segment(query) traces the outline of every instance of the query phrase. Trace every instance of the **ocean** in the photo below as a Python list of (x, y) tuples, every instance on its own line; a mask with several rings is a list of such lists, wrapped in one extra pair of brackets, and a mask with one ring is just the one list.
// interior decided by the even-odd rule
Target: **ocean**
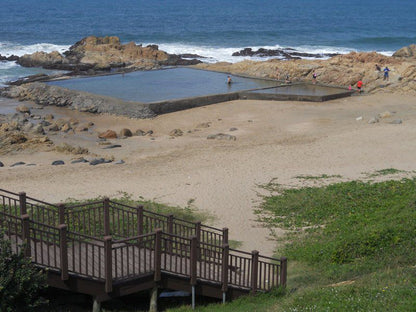
[[(351, 51), (375, 51), (389, 56), (400, 48), (416, 42), (416, 0), (352, 0), (348, 1), (330, 0), (212, 0), (208, 1), (194, 0), (61, 0), (0, 0), (0, 52), (1, 56), (20, 55), (37, 51), (49, 52), (55, 50), (63, 52), (76, 42), (89, 35), (102, 36), (118, 36), (124, 44), (131, 41), (140, 45), (157, 44), (161, 50), (177, 54), (190, 53), (204, 56), (204, 62), (216, 62), (221, 61), (236, 62), (249, 58), (232, 56), (233, 52), (249, 47), (255, 50), (259, 48), (274, 49), (285, 48), (307, 53), (347, 53)], [(0, 85), (23, 76), (41, 72), (43, 70), (22, 68), (13, 62), (2, 61), (0, 65)]]

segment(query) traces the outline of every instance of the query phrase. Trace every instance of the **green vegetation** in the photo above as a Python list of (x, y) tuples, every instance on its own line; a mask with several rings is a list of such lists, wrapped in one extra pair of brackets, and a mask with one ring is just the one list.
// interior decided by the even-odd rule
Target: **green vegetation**
[(333, 175), (321, 174), (323, 175), (315, 176), (307, 175), (303, 175), (295, 176), (296, 179), (311, 180), (318, 180), (334, 178), (342, 178), (342, 176), (340, 175)]
[[(416, 179), (404, 179), (400, 181), (388, 181), (377, 183), (355, 181), (339, 183), (323, 187), (308, 187), (300, 189), (281, 190), (276, 183), (280, 195), (267, 197), (257, 212), (260, 220), (270, 227), (280, 227), (288, 230), (287, 236), (278, 240), (277, 256), (288, 256), (288, 286), (285, 292), (279, 291), (269, 294), (243, 298), (228, 304), (203, 307), (198, 307), (197, 311), (400, 311), (415, 311), (416, 305)], [(183, 307), (175, 311), (190, 311), (190, 308)], [(271, 188), (274, 184), (268, 184), (267, 189)]]
[(404, 171), (392, 168), (386, 168), (388, 169), (383, 169), (375, 171), (375, 172), (367, 175), (370, 177), (374, 177), (390, 175), (406, 172)]
[(40, 292), (46, 288), (46, 277), (40, 270), (35, 268), (31, 263), (30, 259), (25, 258), (22, 252), (13, 255), (10, 242), (3, 239), (4, 235), (2, 231), (0, 234), (0, 311), (4, 312), (19, 311), (33, 311), (46, 303), (40, 296)]

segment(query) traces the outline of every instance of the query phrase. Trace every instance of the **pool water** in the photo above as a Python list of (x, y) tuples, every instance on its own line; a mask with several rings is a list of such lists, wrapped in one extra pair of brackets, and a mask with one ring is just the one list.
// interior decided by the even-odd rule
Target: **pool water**
[(91, 93), (109, 96), (129, 101), (148, 103), (215, 94), (231, 93), (243, 90), (271, 87), (278, 85), (276, 81), (246, 78), (231, 75), (232, 83), (227, 85), (228, 74), (188, 68), (171, 68), (169, 69), (146, 71), (138, 71), (129, 73), (95, 77), (79, 78), (48, 82), (49, 85), (54, 85), (74, 90), (90, 92)]

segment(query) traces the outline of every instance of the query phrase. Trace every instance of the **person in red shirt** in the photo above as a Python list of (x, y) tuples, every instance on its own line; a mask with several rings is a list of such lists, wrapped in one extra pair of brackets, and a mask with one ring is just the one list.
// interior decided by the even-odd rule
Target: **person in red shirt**
[(359, 93), (363, 92), (362, 91), (363, 82), (360, 80), (357, 82), (357, 88)]

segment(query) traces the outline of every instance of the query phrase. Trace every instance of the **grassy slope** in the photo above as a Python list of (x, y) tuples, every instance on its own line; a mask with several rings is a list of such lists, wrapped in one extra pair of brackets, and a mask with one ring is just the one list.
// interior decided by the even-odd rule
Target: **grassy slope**
[[(406, 179), (401, 181), (389, 181), (377, 183), (353, 182), (338, 183), (324, 187), (311, 187), (294, 190), (281, 190), (281, 196), (266, 197), (259, 213), (259, 218), (270, 226), (282, 227), (291, 231), (281, 242), (276, 254), (288, 256), (289, 261), (288, 286), (285, 293), (280, 292), (241, 299), (225, 305), (198, 307), (199, 311), (404, 311), (416, 311), (416, 179)], [(174, 311), (188, 311), (187, 306)]]

